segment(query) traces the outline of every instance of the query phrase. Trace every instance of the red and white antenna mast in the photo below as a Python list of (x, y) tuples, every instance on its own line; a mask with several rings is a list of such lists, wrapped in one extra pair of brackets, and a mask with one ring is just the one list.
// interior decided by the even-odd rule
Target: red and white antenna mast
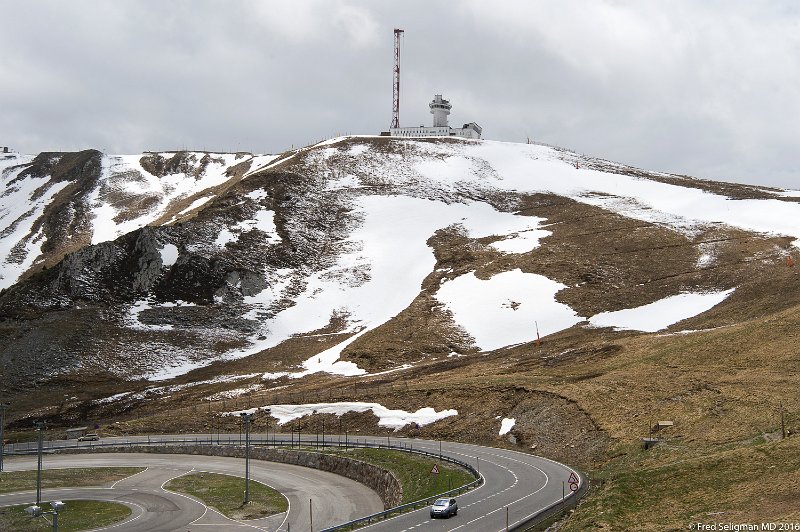
[(400, 84), (400, 38), (404, 31), (401, 29), (394, 29), (394, 56), (393, 79), (393, 110), (390, 128), (399, 128)]

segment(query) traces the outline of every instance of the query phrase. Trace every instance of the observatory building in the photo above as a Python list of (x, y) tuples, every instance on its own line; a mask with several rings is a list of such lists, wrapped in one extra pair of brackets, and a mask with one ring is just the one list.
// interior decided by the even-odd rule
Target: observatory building
[(449, 101), (442, 98), (442, 95), (435, 95), (434, 99), (429, 105), (431, 114), (433, 114), (433, 127), (427, 127), (423, 126), (415, 127), (392, 127), (389, 132), (391, 136), (410, 137), (445, 137), (452, 136), (464, 138), (481, 139), (482, 128), (474, 122), (466, 124), (461, 128), (453, 128), (448, 125), (448, 116), (452, 107)]

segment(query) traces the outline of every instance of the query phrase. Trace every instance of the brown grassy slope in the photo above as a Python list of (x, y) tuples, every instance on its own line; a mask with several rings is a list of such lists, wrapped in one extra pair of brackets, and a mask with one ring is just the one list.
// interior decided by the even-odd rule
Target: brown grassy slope
[(575, 531), (591, 529), (624, 530), (688, 530), (694, 524), (730, 523), (797, 522), (800, 517), (797, 504), (800, 499), (800, 440), (793, 438), (782, 441), (754, 443), (748, 446), (724, 450), (675, 461), (668, 448), (656, 448), (646, 453), (640, 450), (633, 451), (593, 475), (594, 486), (589, 496), (563, 525), (562, 531)]
[[(606, 448), (605, 463), (587, 464), (596, 485), (590, 496), (567, 523), (568, 530), (602, 527), (624, 530), (685, 530), (691, 521), (713, 521), (709, 514), (720, 511), (725, 520), (754, 522), (797, 518), (797, 503), (800, 499), (800, 462), (796, 457), (799, 435), (778, 443), (772, 442), (779, 434), (781, 401), (790, 435), (800, 431), (800, 394), (797, 387), (800, 362), (796, 346), (800, 329), (800, 304), (727, 327), (685, 335), (609, 335), (604, 345), (617, 347), (602, 352), (603, 341), (581, 342), (579, 354), (563, 357), (543, 355), (538, 362), (531, 345), (517, 355), (519, 364), (502, 367), (497, 360), (486, 360), (483, 373), (477, 365), (469, 384), (500, 382), (551, 392), (574, 402), (614, 442)], [(638, 440), (647, 435), (649, 424), (658, 420), (673, 420), (675, 427), (662, 433), (667, 442), (653, 451), (642, 451)], [(774, 284), (785, 292), (800, 286), (799, 276), (777, 272)], [(517, 426), (514, 433), (520, 442), (534, 438), (536, 427)], [(542, 445), (535, 451), (569, 460), (569, 451)], [(548, 341), (540, 349), (547, 352)], [(765, 303), (755, 301), (755, 308)]]

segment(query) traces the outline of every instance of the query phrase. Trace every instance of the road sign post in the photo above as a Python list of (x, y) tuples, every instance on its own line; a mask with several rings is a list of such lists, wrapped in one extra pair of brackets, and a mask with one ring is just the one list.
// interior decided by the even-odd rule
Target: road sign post
[(569, 480), (570, 489), (572, 492), (576, 492), (579, 488), (579, 479), (575, 472), (572, 472), (570, 476), (568, 482)]

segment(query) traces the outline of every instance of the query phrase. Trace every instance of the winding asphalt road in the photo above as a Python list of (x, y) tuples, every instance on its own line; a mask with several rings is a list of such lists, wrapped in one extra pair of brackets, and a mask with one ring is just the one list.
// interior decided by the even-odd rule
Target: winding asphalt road
[[(420, 530), (505, 531), (507, 521), (510, 528), (526, 521), (533, 515), (572, 494), (569, 481), (573, 473), (583, 483), (582, 477), (572, 468), (547, 459), (510, 450), (458, 443), (392, 437), (391, 445), (438, 453), (451, 457), (471, 464), (479, 470), (484, 479), (483, 486), (457, 497), (459, 508), (458, 515), (446, 520), (430, 520), (428, 507), (401, 515), (366, 527), (371, 530), (400, 531)], [(319, 497), (320, 504), (314, 504), (314, 530), (373, 513), (383, 508), (379, 502), (375, 504), (375, 494), (367, 489), (373, 499), (354, 492), (344, 495), (347, 503), (333, 497), (339, 490), (337, 480), (320, 480), (316, 487), (297, 484), (284, 477), (279, 484), (274, 478), (260, 477), (269, 485), (305, 504), (292, 502), (288, 522), (293, 530), (309, 531), (308, 514), (308, 497)], [(77, 460), (100, 458), (113, 465), (150, 464), (165, 459), (163, 455), (140, 454), (48, 456), (44, 467), (53, 467), (51, 460), (66, 458)], [(297, 467), (277, 463), (251, 461), (251, 471), (257, 467), (265, 475), (280, 467)], [(208, 440), (210, 435), (173, 435), (150, 437), (151, 443), (163, 439), (182, 438)], [(351, 436), (348, 441), (387, 445), (387, 437), (359, 437), (355, 439)], [(103, 438), (102, 443), (148, 441), (148, 437), (132, 437), (125, 438)], [(286, 442), (290, 435), (253, 435), (253, 441), (278, 439)], [(226, 472), (241, 475), (243, 467), (240, 459), (218, 459), (235, 462)], [(238, 443), (238, 435), (214, 435), (215, 441)], [(217, 458), (176, 455), (208, 465)], [(76, 445), (74, 441), (48, 441), (48, 448)], [(316, 441), (314, 436), (303, 435), (303, 446), (313, 446)], [(11, 446), (10, 451), (34, 448), (35, 444)], [(344, 441), (340, 436), (325, 437), (329, 444)], [(328, 487), (328, 495), (308, 490)], [(335, 513), (343, 504), (347, 507), (347, 512)], [(324, 473), (319, 471), (300, 468), (304, 472)], [(276, 523), (264, 523), (271, 531)], [(153, 530), (153, 528), (132, 528), (127, 530)], [(303, 512), (296, 511), (296, 503), (303, 507)], [(166, 460), (173, 464), (176, 458), (170, 457)], [(325, 473), (337, 479), (343, 478)]]
[[(47, 469), (83, 467), (147, 467), (145, 471), (104, 487), (42, 490), (42, 501), (88, 499), (113, 501), (128, 505), (132, 510), (131, 519), (110, 529), (121, 532), (164, 530), (205, 530), (209, 531), (286, 530), (288, 523), (294, 531), (310, 530), (309, 498), (311, 499), (315, 529), (343, 522), (368, 513), (383, 510), (383, 503), (375, 492), (358, 482), (324, 471), (286, 464), (251, 460), (251, 479), (269, 485), (285, 495), (290, 502), (289, 512), (263, 519), (238, 522), (228, 519), (194, 498), (164, 490), (163, 485), (173, 478), (192, 472), (209, 472), (243, 476), (243, 459), (189, 455), (173, 455), (130, 453), (104, 454), (48, 455), (44, 457), (45, 476)], [(35, 492), (0, 494), (0, 506), (35, 503)], [(25, 456), (7, 459), (5, 466), (7, 471), (36, 469), (36, 457)]]

